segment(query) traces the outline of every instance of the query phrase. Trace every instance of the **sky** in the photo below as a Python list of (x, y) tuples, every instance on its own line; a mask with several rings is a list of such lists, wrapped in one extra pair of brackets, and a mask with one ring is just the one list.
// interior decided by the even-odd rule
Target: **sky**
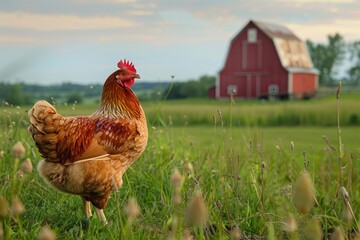
[(360, 0), (227, 0), (184, 0), (180, 1), (170, 0), (48, 0), (0, 0), (0, 82), (21, 82), (41, 84), (58, 84), (64, 82), (84, 84), (102, 83), (115, 69), (118, 61), (125, 58), (133, 62), (143, 81), (170, 81), (172, 76), (178, 81), (194, 79), (206, 74), (215, 75), (223, 66), (231, 39), (252, 19), (286, 26), (303, 40), (309, 39), (314, 42), (325, 42), (328, 34), (340, 33), (348, 43), (360, 39)]

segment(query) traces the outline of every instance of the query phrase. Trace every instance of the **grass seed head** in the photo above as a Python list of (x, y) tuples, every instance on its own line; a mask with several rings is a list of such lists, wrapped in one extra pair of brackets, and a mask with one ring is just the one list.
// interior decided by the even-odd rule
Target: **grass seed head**
[(295, 142), (291, 141), (290, 146), (291, 151), (295, 150), (294, 149), (294, 143)]
[(345, 236), (343, 231), (341, 227), (339, 225), (332, 234), (331, 236), (331, 240), (345, 240)]
[(38, 240), (56, 240), (56, 236), (55, 234), (48, 225), (43, 226), (40, 230), (40, 231), (38, 235)]
[(200, 191), (197, 191), (192, 198), (189, 203), (186, 210), (186, 218), (190, 225), (205, 225), (207, 220), (207, 209), (202, 195)]
[(130, 197), (128, 201), (126, 206), (125, 207), (125, 212), (128, 217), (128, 218), (132, 219), (136, 218), (141, 215), (141, 210), (137, 202), (137, 201), (134, 197)]
[(25, 211), (24, 205), (22, 203), (18, 197), (19, 196), (15, 196), (13, 199), (11, 208), (11, 212), (13, 216), (17, 216), (22, 215)]
[(263, 160), (261, 163), (261, 169), (265, 169), (266, 168), (266, 164)]
[(26, 158), (22, 163), (20, 168), (22, 172), (23, 171), (25, 173), (31, 173), (33, 169), (33, 166), (31, 160), (28, 158)]
[(180, 172), (177, 169), (172, 173), (171, 178), (171, 182), (173, 186), (177, 189), (181, 188), (182, 182), (183, 182), (183, 178)]
[(19, 170), (19, 172), (18, 170), (16, 174), (19, 179), (22, 179), (24, 176), (24, 172), (21, 170)]
[(182, 198), (179, 191), (176, 191), (174, 195), (172, 201), (173, 199), (173, 203), (176, 205), (180, 205), (181, 204)]
[(283, 230), (286, 232), (292, 233), (297, 231), (298, 229), (298, 227), (296, 219), (294, 216), (288, 216), (290, 217), (286, 217), (283, 221)]
[(26, 151), (24, 146), (21, 141), (17, 142), (13, 147), (12, 150), (12, 154), (13, 154), (15, 158), (20, 158), (24, 156)]
[(183, 235), (183, 240), (193, 240), (194, 238), (189, 230), (185, 229)]
[(4, 152), (2, 149), (0, 152), (0, 158), (3, 158), (5, 153)]
[(311, 218), (306, 224), (304, 231), (304, 238), (307, 240), (322, 240), (323, 238), (323, 233), (321, 228), (321, 224), (318, 218)]
[(352, 214), (352, 213), (348, 205), (346, 205), (343, 210), (342, 215), (343, 220), (347, 222), (351, 222), (353, 217)]
[(230, 233), (230, 236), (231, 240), (240, 240), (242, 238), (242, 234), (241, 230), (237, 227), (233, 227)]
[(340, 97), (341, 89), (342, 85), (340, 80), (338, 83), (336, 95), (336, 99), (339, 99)]
[(0, 240), (5, 239), (3, 225), (4, 224), (0, 223), (0, 239), (2, 239)]
[(0, 196), (0, 218), (4, 218), (8, 215), (9, 209), (9, 205), (6, 199), (4, 198), (6, 197)]
[(192, 174), (193, 172), (193, 165), (189, 162), (188, 162), (184, 164), (184, 168), (185, 170), (188, 174)]
[(293, 198), (295, 207), (303, 214), (308, 214), (311, 209), (313, 206), (315, 201), (314, 196), (314, 189), (312, 181), (310, 176), (308, 172), (304, 172), (297, 180), (294, 187), (294, 194)]

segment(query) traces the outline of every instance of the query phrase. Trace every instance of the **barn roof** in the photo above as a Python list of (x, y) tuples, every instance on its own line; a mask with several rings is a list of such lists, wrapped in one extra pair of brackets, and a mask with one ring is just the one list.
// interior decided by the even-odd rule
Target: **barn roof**
[(285, 69), (292, 68), (302, 68), (306, 69), (309, 68), (313, 69), (313, 64), (307, 48), (304, 42), (299, 39), (294, 33), (287, 28), (283, 26), (275, 24), (256, 21), (251, 20), (250, 22), (252, 22), (272, 40), (274, 44), (282, 65)]
[(258, 21), (251, 21), (258, 27), (266, 34), (271, 38), (285, 38), (301, 41), (296, 35), (287, 28), (283, 26), (271, 23), (267, 23)]

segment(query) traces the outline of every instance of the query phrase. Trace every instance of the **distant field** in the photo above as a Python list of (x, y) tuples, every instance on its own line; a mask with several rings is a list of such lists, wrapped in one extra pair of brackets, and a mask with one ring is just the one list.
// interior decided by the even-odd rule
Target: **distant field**
[[(196, 99), (176, 100), (158, 101), (152, 102), (146, 101), (142, 102), (143, 107), (147, 115), (148, 121), (150, 125), (163, 126), (175, 126), (200, 125), (213, 126), (215, 117), (218, 124), (221, 120), (219, 114), (219, 110), (222, 115), (222, 120), (226, 126), (230, 125), (241, 127), (288, 126), (336, 126), (336, 104), (335, 95), (330, 97), (305, 101), (268, 101), (246, 100), (236, 100), (232, 103), (229, 101), (219, 101), (207, 99)], [(360, 93), (356, 92), (354, 93), (344, 94), (341, 98), (340, 108), (341, 112), (340, 119), (342, 126), (360, 126), (360, 109), (359, 105)], [(98, 104), (66, 105), (56, 105), (58, 112), (66, 116), (77, 115), (84, 115), (92, 113), (96, 108)], [(30, 106), (20, 108), (20, 110), (13, 107), (2, 108), (0, 114), (3, 114), (3, 110), (7, 110), (13, 113), (14, 117), (17, 116), (16, 112), (24, 113)]]

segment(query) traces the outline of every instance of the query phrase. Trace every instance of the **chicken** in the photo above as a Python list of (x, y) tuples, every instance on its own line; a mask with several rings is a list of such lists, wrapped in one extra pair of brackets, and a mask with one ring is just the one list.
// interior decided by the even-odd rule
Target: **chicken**
[(107, 224), (103, 210), (106, 206), (111, 193), (121, 187), (123, 174), (139, 157), (147, 146), (148, 133), (145, 114), (137, 98), (130, 88), (134, 83), (134, 78), (140, 78), (131, 62), (125, 60), (118, 63), (119, 69), (110, 75), (104, 83), (101, 101), (97, 110), (89, 116), (67, 117), (60, 116), (52, 105), (43, 100), (38, 101), (29, 111), (30, 125), (28, 129), (39, 151), (44, 159), (38, 163), (38, 169), (40, 174), (48, 184), (63, 192), (78, 195), (83, 199), (86, 220), (92, 216), (90, 203), (94, 206), (95, 212), (102, 221)]

